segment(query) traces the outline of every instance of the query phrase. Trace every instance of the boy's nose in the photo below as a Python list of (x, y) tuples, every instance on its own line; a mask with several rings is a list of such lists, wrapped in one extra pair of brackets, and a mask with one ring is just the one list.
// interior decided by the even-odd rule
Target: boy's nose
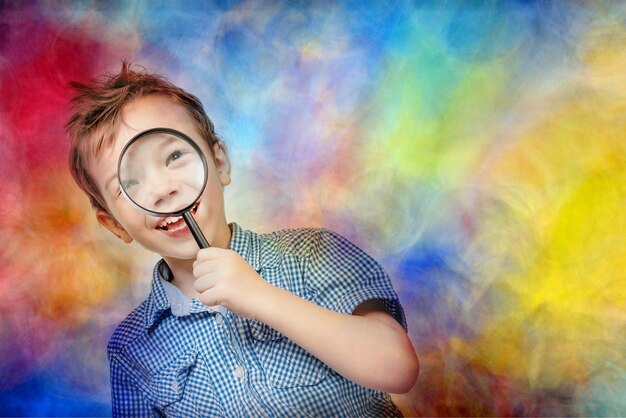
[(179, 194), (179, 187), (177, 182), (169, 181), (165, 181), (153, 185), (151, 202), (153, 211), (162, 212), (170, 212), (175, 211), (178, 209), (175, 205)]

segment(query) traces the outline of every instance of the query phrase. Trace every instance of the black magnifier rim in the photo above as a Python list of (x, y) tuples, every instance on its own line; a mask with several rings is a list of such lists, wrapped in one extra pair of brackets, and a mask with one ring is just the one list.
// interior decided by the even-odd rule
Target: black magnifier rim
[[(135, 206), (147, 214), (155, 216), (180, 216), (184, 213), (189, 211), (196, 203), (198, 199), (203, 193), (206, 186), (208, 174), (208, 168), (206, 159), (204, 154), (198, 145), (190, 137), (183, 133), (174, 129), (161, 127), (157, 127), (143, 131), (133, 137), (123, 148), (118, 160), (117, 171), (117, 175), (120, 189), (126, 198)], [(177, 137), (187, 142), (197, 152), (201, 159), (203, 165), (204, 173), (203, 183), (198, 195), (191, 204), (175, 212), (160, 212), (148, 210), (133, 200), (126, 192), (121, 179), (120, 172), (122, 161), (127, 151), (135, 142), (144, 137), (155, 133), (168, 134)]]

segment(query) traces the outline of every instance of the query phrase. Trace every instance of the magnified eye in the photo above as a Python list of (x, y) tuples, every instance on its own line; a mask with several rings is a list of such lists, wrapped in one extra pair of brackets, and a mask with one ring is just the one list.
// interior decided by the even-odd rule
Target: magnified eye
[(179, 159), (184, 155), (182, 151), (178, 150), (175, 150), (167, 157), (166, 162), (166, 166), (168, 166), (175, 161)]
[(130, 188), (139, 184), (139, 182), (133, 179), (129, 179), (122, 182), (121, 187), (128, 192), (128, 191)]

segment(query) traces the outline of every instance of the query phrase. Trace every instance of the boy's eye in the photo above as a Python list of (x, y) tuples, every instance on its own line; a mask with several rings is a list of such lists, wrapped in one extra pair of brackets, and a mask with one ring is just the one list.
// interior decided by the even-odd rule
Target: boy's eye
[(122, 182), (120, 191), (120, 193), (122, 188), (127, 191), (132, 187), (138, 185), (139, 183), (139, 182), (135, 180), (130, 179)]
[(168, 166), (175, 161), (179, 159), (183, 156), (183, 152), (179, 150), (176, 150), (169, 155), (166, 160), (166, 166)]

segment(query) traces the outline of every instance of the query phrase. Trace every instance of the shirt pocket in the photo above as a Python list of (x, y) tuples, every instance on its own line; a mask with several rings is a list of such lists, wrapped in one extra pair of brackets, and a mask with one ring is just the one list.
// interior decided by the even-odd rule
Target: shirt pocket
[(132, 380), (136, 388), (142, 392), (146, 401), (154, 410), (168, 417), (192, 417), (198, 415), (193, 401), (190, 396), (184, 396), (188, 385), (189, 376), (196, 363), (198, 353), (195, 347), (177, 354), (162, 367), (152, 370), (140, 359), (126, 351), (121, 352), (117, 361), (120, 366)]
[(191, 396), (184, 396), (186, 387), (187, 387), (190, 373), (196, 363), (197, 351), (195, 348), (182, 354), (157, 372), (153, 378), (150, 387), (151, 396), (157, 408), (168, 416), (178, 417), (197, 416), (197, 410), (194, 402)]
[(253, 339), (254, 350), (264, 370), (268, 383), (275, 388), (290, 388), (316, 385), (323, 381), (328, 375), (330, 370), (324, 363), (274, 329), (258, 321), (249, 321), (250, 329)]

